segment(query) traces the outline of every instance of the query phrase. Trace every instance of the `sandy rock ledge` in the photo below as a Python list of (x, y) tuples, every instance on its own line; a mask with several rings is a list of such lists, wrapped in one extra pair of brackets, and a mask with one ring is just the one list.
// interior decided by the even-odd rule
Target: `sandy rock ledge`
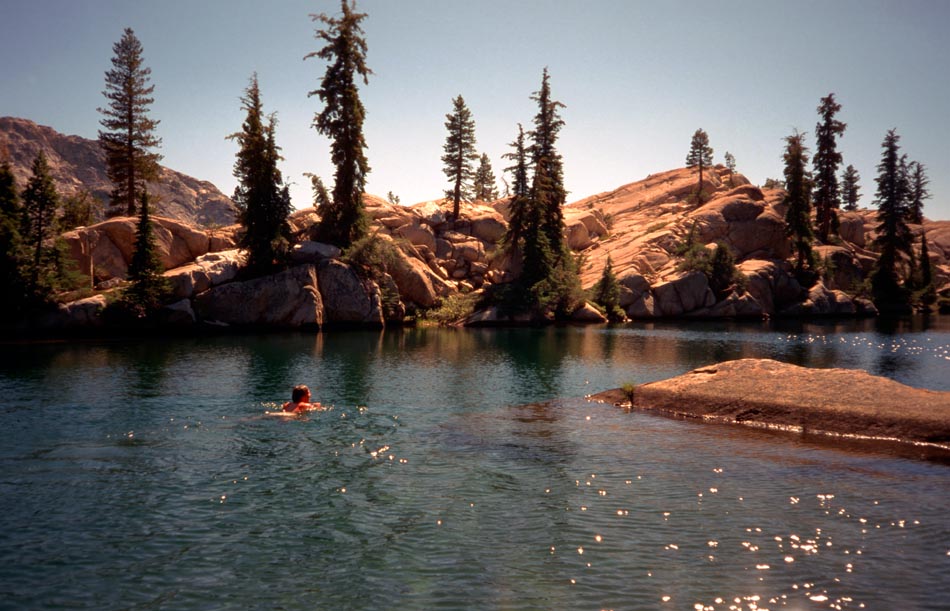
[[(774, 427), (805, 433), (826, 433), (905, 442), (936, 444), (950, 451), (950, 393), (913, 388), (886, 378), (871, 375), (861, 370), (806, 368), (767, 359), (741, 359), (703, 367), (673, 378), (636, 386), (632, 408), (658, 411), (669, 415), (693, 417), (714, 421)], [(590, 396), (590, 400), (631, 407), (629, 399), (620, 388)]]

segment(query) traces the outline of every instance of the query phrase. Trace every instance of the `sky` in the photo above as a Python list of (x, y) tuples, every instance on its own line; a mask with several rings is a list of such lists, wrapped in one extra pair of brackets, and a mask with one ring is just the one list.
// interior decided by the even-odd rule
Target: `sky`
[[(367, 191), (384, 197), (391, 191), (405, 204), (439, 198), (448, 185), (440, 160), (453, 98), (462, 94), (475, 120), (478, 153), (488, 153), (499, 180), (519, 122), (529, 129), (537, 108), (530, 95), (539, 89), (543, 68), (548, 67), (553, 97), (563, 103), (564, 127), (558, 140), (570, 202), (684, 165), (692, 134), (700, 127), (708, 133), (716, 164), (730, 151), (740, 171), (756, 184), (782, 176), (784, 138), (798, 129), (813, 152), (819, 100), (832, 92), (843, 107), (837, 117), (849, 126), (838, 142), (845, 164), (854, 164), (861, 177), (861, 206), (872, 207), (882, 140), (889, 129), (896, 127), (903, 153), (926, 166), (932, 195), (923, 209), (929, 219), (950, 220), (950, 35), (950, 2), (943, 0), (719, 0), (358, 0), (356, 9), (369, 15), (363, 22), (372, 74), (359, 93), (368, 113), (364, 129), (370, 166)], [(318, 88), (327, 65), (305, 55), (319, 49), (312, 13), (340, 14), (339, 0), (167, 0), (152, 2), (121, 0), (0, 0), (0, 116), (21, 116), (64, 133), (97, 138), (105, 74), (124, 27), (131, 27), (140, 41), (155, 90), (149, 117), (158, 120), (165, 166), (211, 182), (230, 196), (236, 183), (232, 173), (237, 144), (225, 138), (241, 128), (240, 100), (252, 74), (257, 72), (265, 111), (277, 113), (276, 139), (284, 157), (281, 167), (297, 209), (313, 205), (307, 171), (333, 184), (328, 140), (310, 126), (321, 102), (307, 93)]]

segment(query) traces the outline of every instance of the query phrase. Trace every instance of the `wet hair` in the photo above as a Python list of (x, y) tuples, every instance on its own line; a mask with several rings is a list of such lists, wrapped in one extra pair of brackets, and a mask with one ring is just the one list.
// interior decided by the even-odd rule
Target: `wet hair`
[(310, 393), (309, 388), (305, 385), (298, 385), (293, 388), (292, 393), (292, 401), (296, 403), (301, 401)]

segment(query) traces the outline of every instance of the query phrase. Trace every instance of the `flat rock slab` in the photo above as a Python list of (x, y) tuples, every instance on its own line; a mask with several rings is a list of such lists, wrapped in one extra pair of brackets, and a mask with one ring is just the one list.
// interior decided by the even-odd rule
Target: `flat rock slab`
[[(710, 420), (761, 425), (811, 433), (827, 433), (937, 444), (950, 447), (950, 393), (913, 388), (883, 377), (873, 376), (862, 370), (806, 368), (767, 359), (741, 359), (704, 367), (674, 378), (636, 386), (632, 408), (662, 411), (672, 415), (696, 417)], [(591, 400), (631, 406), (629, 398), (622, 390), (616, 389), (590, 396)]]

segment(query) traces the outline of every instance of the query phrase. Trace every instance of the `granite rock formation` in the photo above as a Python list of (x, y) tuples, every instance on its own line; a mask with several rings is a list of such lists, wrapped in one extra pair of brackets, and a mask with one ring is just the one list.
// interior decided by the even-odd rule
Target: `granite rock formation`
[(671, 415), (701, 418), (706, 420), (774, 427), (805, 433), (851, 435), (944, 445), (950, 450), (950, 393), (913, 388), (860, 370), (807, 368), (767, 359), (741, 359), (703, 367), (673, 378), (636, 386), (631, 403), (629, 394), (619, 389), (592, 395), (590, 399), (639, 409), (654, 410)]
[[(30, 176), (33, 161), (40, 150), (45, 152), (57, 190), (65, 197), (84, 190), (102, 202), (108, 203), (112, 186), (106, 173), (105, 157), (97, 141), (71, 135), (64, 135), (49, 127), (40, 125), (25, 119), (10, 117), (0, 117), (0, 150), (9, 154), (17, 184), (23, 189)], [(212, 227), (233, 224), (237, 216), (237, 210), (233, 202), (209, 182), (196, 179), (162, 166), (159, 181), (149, 184), (149, 190), (154, 200), (152, 212), (156, 215), (196, 226)]]

